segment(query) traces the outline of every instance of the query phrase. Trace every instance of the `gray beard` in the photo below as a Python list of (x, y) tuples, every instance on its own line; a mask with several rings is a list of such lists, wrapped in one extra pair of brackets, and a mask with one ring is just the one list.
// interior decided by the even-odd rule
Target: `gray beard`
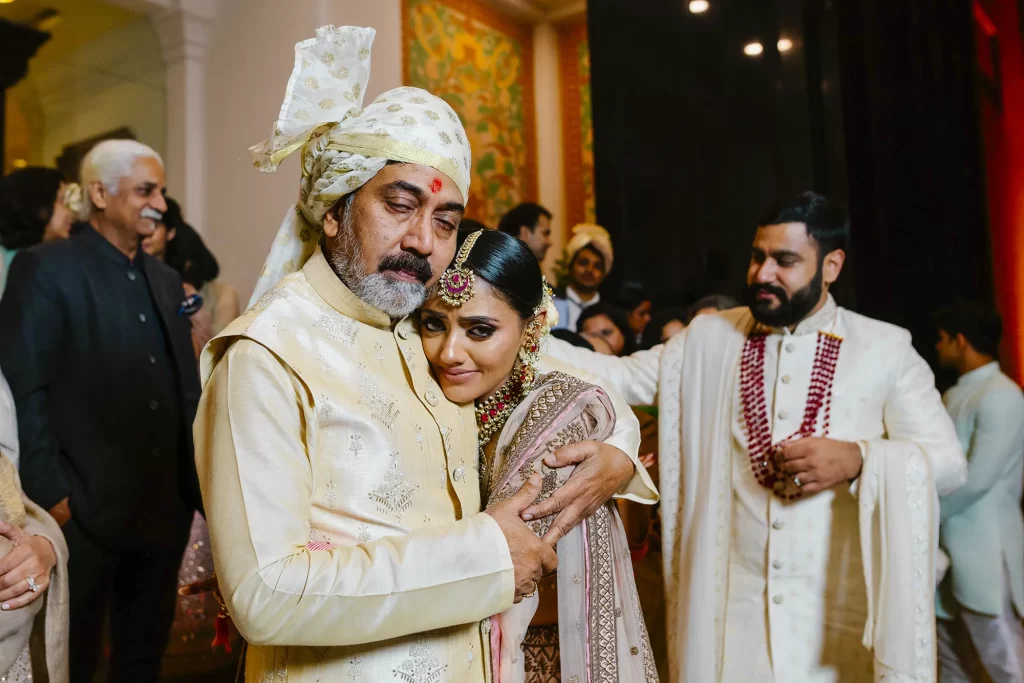
[(328, 261), (335, 273), (361, 301), (383, 312), (393, 319), (402, 318), (414, 312), (427, 299), (427, 288), (423, 283), (399, 281), (381, 272), (366, 273), (366, 260), (352, 230), (352, 201), (355, 194), (351, 194), (346, 198), (337, 248), (329, 251)]

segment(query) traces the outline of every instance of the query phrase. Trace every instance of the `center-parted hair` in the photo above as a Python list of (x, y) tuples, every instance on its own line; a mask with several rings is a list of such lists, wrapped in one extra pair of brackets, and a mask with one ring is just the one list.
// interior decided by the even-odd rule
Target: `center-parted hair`
[[(493, 287), (498, 295), (515, 310), (522, 320), (530, 320), (543, 298), (542, 271), (532, 251), (518, 238), (496, 230), (483, 230), (462, 266), (469, 269)], [(473, 231), (460, 229), (458, 237), (458, 249)]]

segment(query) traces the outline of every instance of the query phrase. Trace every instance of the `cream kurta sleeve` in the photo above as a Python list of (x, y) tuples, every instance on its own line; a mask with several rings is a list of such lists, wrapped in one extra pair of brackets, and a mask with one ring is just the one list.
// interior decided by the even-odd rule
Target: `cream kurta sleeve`
[(560, 339), (553, 338), (548, 341), (547, 353), (552, 357), (576, 367), (589, 371), (608, 381), (601, 383), (606, 390), (610, 388), (619, 394), (628, 405), (643, 406), (656, 405), (658, 392), (659, 373), (663, 344), (646, 351), (640, 351), (625, 357), (618, 357), (601, 354), (579, 347), (574, 346)]
[(549, 355), (541, 360), (539, 369), (545, 373), (557, 370), (601, 387), (611, 400), (616, 413), (616, 423), (612, 434), (603, 442), (624, 452), (634, 464), (634, 476), (625, 484), (615, 497), (643, 504), (653, 504), (659, 501), (659, 494), (647, 470), (639, 461), (639, 450), (641, 439), (639, 422), (629, 406), (607, 380)]
[(945, 495), (957, 489), (965, 482), (967, 474), (966, 460), (952, 422), (935, 386), (934, 375), (927, 364), (914, 349), (907, 333), (901, 355), (897, 380), (886, 398), (883, 411), (883, 419), (886, 432), (885, 437), (868, 441), (866, 445), (869, 452), (874, 455), (905, 457), (907, 447), (917, 448), (927, 458), (938, 495)]
[(486, 513), (357, 545), (311, 551), (307, 549), (314, 478), (304, 438), (306, 391), (301, 381), (267, 349), (250, 339), (236, 341), (216, 367), (205, 388), (195, 425), (196, 458), (221, 590), (238, 629), (247, 640), (257, 645), (336, 646), (373, 642), (481, 620), (512, 606), (514, 593), (513, 567), (507, 544), (498, 525)]

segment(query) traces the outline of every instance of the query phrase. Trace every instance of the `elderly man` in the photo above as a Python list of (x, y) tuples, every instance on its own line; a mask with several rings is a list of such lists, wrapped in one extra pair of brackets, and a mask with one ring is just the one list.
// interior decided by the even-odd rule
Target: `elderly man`
[[(451, 682), (482, 683), (490, 679), (490, 639), (480, 623), (531, 591), (556, 561), (552, 548), (534, 536), (519, 517), (540, 489), (532, 485), (502, 505), (481, 514), (474, 408), (450, 404), (430, 374), (417, 331), (409, 318), (452, 259), (469, 184), (470, 150), (458, 115), (440, 99), (415, 88), (397, 88), (360, 109), (368, 75), (373, 29), (327, 27), (296, 47), (295, 67), (272, 139), (255, 149), (258, 165), (271, 170), (284, 155), (301, 148), (303, 173), (299, 205), (288, 213), (256, 289), (257, 303), (208, 346), (201, 361), (205, 387), (196, 426), (197, 458), (220, 585), (232, 617), (249, 643), (246, 680)], [(614, 447), (588, 444), (589, 455), (577, 468), (556, 504), (575, 499), (560, 523), (569, 526), (620, 490), (634, 499), (655, 496), (630, 459)], [(625, 417), (613, 442), (635, 453), (637, 426)]]
[(868, 683), (879, 680), (926, 682), (935, 678), (934, 568), (938, 514), (936, 493), (950, 493), (965, 481), (965, 458), (926, 363), (917, 354), (906, 331), (838, 307), (829, 293), (845, 262), (849, 229), (841, 210), (820, 194), (806, 193), (767, 211), (755, 231), (747, 277), (750, 306), (698, 317), (666, 345), (625, 358), (605, 357), (552, 341), (552, 352), (607, 377), (635, 404), (648, 405), (658, 398), (664, 554), (672, 680), (688, 683), (794, 682), (809, 683)]
[(98, 143), (82, 162), (82, 183), (90, 204), (90, 224), (71, 240), (47, 244), (22, 252), (14, 259), (0, 309), (0, 367), (8, 379), (16, 402), (21, 445), (20, 471), (25, 492), (61, 524), (70, 552), (70, 680), (91, 682), (100, 655), (103, 626), (109, 610), (111, 642), (110, 681), (156, 681), (174, 612), (177, 571), (194, 510), (200, 507), (190, 429), (200, 394), (189, 319), (179, 313), (184, 295), (179, 275), (139, 248), (165, 209), (163, 167), (159, 156), (147, 146), (127, 139)]

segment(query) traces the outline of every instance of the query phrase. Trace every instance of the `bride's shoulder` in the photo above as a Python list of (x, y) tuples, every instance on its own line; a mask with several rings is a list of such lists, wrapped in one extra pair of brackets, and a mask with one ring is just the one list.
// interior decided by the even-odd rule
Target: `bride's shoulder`
[(538, 376), (533, 388), (538, 389), (542, 388), (551, 391), (564, 391), (569, 390), (577, 392), (592, 388), (598, 385), (563, 370), (553, 370)]

